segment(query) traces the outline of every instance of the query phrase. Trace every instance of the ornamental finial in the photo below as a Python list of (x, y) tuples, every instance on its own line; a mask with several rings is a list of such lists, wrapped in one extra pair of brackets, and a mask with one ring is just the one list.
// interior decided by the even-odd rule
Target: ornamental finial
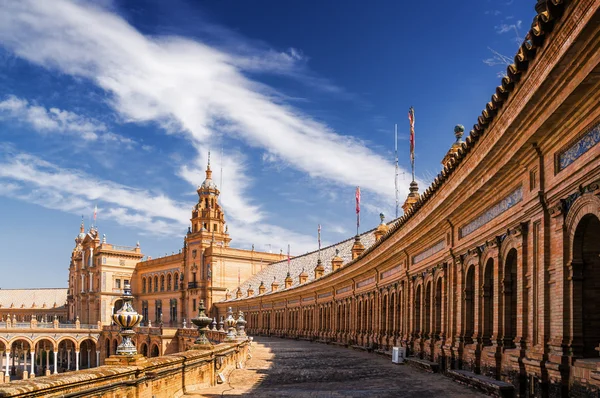
[(460, 124), (459, 124), (455, 126), (454, 130), (455, 136), (457, 140), (456, 142), (460, 142), (465, 130), (464, 126)]

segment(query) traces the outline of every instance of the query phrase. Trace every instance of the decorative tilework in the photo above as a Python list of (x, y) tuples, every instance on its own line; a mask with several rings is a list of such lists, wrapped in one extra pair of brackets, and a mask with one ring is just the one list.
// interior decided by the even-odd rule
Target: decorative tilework
[(557, 158), (557, 171), (561, 171), (571, 164), (577, 159), (588, 151), (597, 144), (600, 143), (600, 123), (599, 123), (568, 148), (560, 153)]
[(314, 301), (315, 298), (313, 297), (305, 297), (307, 298), (303, 298), (302, 301), (303, 302), (307, 302)]
[(412, 263), (413, 265), (418, 263), (429, 257), (430, 257), (437, 253), (441, 251), (445, 248), (445, 240), (443, 239), (438, 242), (432, 246), (422, 251), (416, 255), (412, 257)]
[(332, 294), (331, 292), (328, 292), (320, 294), (319, 293), (318, 298), (323, 298), (331, 296)]
[(359, 288), (365, 286), (374, 282), (375, 282), (375, 277), (371, 277), (366, 279), (365, 279), (358, 282), (357, 283), (356, 285), (358, 289)]
[(380, 278), (383, 279), (384, 279), (396, 273), (400, 272), (401, 268), (401, 265), (399, 265), (391, 269), (384, 271), (380, 273)]
[(342, 294), (351, 290), (351, 286), (347, 286), (336, 290), (336, 294)]
[(299, 302), (299, 300), (297, 299), (293, 299), (295, 300), (290, 300), (289, 299), (288, 304), (295, 304)]
[(460, 238), (463, 238), (470, 234), (482, 226), (486, 224), (520, 202), (522, 201), (522, 186), (520, 186), (510, 194), (495, 205), (490, 208), (481, 215), (458, 230)]

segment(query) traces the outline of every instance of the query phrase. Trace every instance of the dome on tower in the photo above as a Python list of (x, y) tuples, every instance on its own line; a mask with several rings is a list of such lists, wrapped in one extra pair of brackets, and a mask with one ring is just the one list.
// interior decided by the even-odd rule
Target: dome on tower
[(216, 185), (212, 179), (212, 171), (210, 167), (210, 153), (209, 151), (208, 158), (208, 162), (206, 172), (206, 177), (204, 181), (197, 190), (199, 194), (201, 192), (199, 191), (210, 190), (217, 190), (217, 186)]
[(202, 184), (201, 184), (200, 188), (204, 190), (205, 189), (212, 189), (216, 190), (218, 188), (212, 179), (213, 178), (206, 178)]

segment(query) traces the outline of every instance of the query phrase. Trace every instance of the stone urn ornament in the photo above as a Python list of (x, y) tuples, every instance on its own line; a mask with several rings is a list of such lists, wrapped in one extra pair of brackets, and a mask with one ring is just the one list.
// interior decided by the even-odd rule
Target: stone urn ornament
[(137, 354), (137, 350), (131, 339), (134, 334), (133, 328), (139, 325), (143, 319), (143, 316), (134, 310), (132, 305), (133, 297), (131, 293), (131, 286), (127, 282), (124, 286), (122, 299), (123, 301), (123, 306), (116, 313), (112, 315), (113, 320), (120, 328), (120, 334), (122, 337), (122, 341), (117, 348), (116, 355), (133, 356)]
[(245, 330), (245, 326), (247, 323), (247, 321), (245, 321), (243, 312), (239, 310), (238, 315), (236, 322), (237, 328), (237, 334), (239, 339), (245, 339), (247, 336)]
[(206, 309), (204, 304), (204, 300), (200, 300), (198, 311), (198, 317), (191, 319), (192, 323), (198, 327), (199, 337), (195, 341), (195, 345), (206, 346), (212, 345), (206, 336), (206, 332), (210, 330), (208, 327), (211, 323), (212, 319), (205, 314)]
[(227, 318), (225, 320), (225, 324), (228, 330), (227, 335), (224, 340), (229, 342), (237, 340), (236, 339), (236, 332), (235, 327), (237, 322), (233, 315), (232, 307), (229, 307), (228, 310), (227, 314)]

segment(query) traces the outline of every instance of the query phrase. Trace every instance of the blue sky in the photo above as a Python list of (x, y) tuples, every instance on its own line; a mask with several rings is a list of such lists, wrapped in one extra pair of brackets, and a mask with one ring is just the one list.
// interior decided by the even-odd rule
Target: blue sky
[(69, 258), (82, 214), (88, 226), (95, 205), (99, 206), (97, 225), (111, 243), (122, 245), (141, 243), (143, 252), (154, 257), (179, 250), (196, 196), (195, 189), (203, 180), (209, 149), (215, 179), (220, 189), (233, 246), (278, 251), (290, 244), (294, 255), (316, 248), (317, 224), (321, 223), (323, 243), (333, 243), (351, 236), (355, 228), (354, 186), (362, 186), (362, 230), (376, 226), (379, 212), (394, 216), (394, 123), (398, 123), (399, 150), (401, 202), (405, 198), (410, 180), (407, 110), (412, 104), (416, 112), (416, 176), (422, 190), (440, 170), (440, 161), (454, 140), (453, 127), (460, 122), (468, 132), (498, 84), (506, 62), (503, 56), (513, 57), (534, 16), (534, 1), (378, 2), (376, 7), (357, 1), (139, 1), (104, 0), (99, 2), (56, 0), (0, 2), (0, 266), (4, 270), (1, 288), (66, 286)]

